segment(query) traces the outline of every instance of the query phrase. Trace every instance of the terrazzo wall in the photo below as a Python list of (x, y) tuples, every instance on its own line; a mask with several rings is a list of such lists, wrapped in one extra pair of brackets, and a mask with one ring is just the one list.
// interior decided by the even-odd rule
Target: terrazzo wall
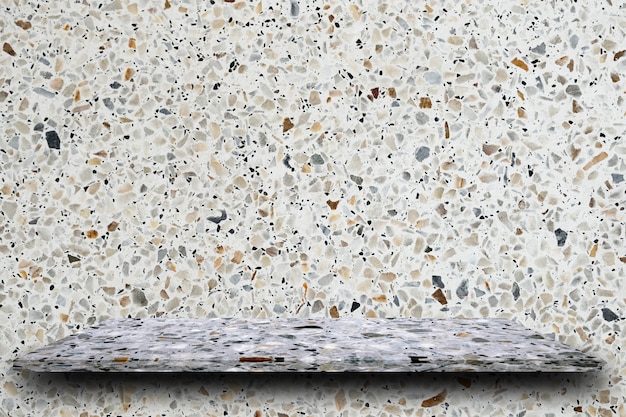
[[(331, 2), (211, 0), (1, 1), (0, 18), (0, 416), (299, 415), (563, 415), (626, 416), (625, 279), (626, 61), (626, 8), (621, 1), (439, 1)], [(11, 369), (15, 357), (110, 317), (504, 317), (607, 361), (601, 374), (587, 377), (441, 376), (348, 376), (89, 377), (36, 374)]]

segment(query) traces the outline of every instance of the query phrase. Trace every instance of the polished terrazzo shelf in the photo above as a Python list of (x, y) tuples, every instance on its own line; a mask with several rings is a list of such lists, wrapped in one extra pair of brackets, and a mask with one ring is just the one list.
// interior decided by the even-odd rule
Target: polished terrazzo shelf
[(506, 319), (255, 319), (112, 319), (24, 355), (14, 362), (14, 367), (43, 372), (576, 372), (600, 370), (601, 361), (525, 328)]

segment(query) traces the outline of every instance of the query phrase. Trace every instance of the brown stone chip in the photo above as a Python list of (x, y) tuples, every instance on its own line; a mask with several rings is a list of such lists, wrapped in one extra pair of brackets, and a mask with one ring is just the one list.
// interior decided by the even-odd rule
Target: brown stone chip
[(171, 6), (170, 2), (167, 0), (165, 0), (164, 7), (165, 9), (169, 9)]
[(334, 318), (339, 318), (339, 314), (338, 310), (336, 306), (332, 306), (329, 311), (331, 317)]
[(116, 230), (119, 224), (118, 222), (114, 221), (107, 226), (107, 230), (108, 232), (112, 232)]
[(432, 407), (442, 403), (445, 400), (447, 393), (446, 389), (438, 394), (430, 398), (424, 400), (421, 404), (422, 407)]
[(510, 62), (514, 65), (524, 70), (524, 71), (528, 71), (529, 69), (528, 65), (522, 60), (518, 58), (515, 58)]
[(447, 300), (444, 293), (443, 292), (439, 287), (431, 296), (443, 305), (447, 304)]
[(125, 70), (124, 79), (126, 81), (130, 80), (133, 74), (133, 70), (130, 68), (128, 68)]
[(556, 64), (561, 66), (565, 65), (569, 58), (568, 56), (563, 56), (561, 57), (555, 61)]
[(238, 264), (240, 264), (243, 259), (244, 254), (240, 251), (235, 251), (235, 252), (231, 260), (231, 262)]
[(287, 132), (288, 131), (294, 127), (294, 125), (290, 118), (286, 117), (285, 117), (283, 121), (283, 132)]
[(487, 156), (491, 155), (499, 150), (499, 146), (498, 145), (488, 144), (483, 144), (482, 150)]
[(460, 384), (467, 388), (469, 388), (471, 385), (471, 381), (469, 378), (459, 377), (458, 376), (457, 380)]
[(611, 78), (612, 82), (616, 83), (620, 81), (620, 76), (616, 73), (611, 73)]
[(122, 356), (120, 357), (115, 357), (113, 360), (113, 362), (122, 363), (126, 362), (130, 359), (129, 358), (128, 356)]
[(419, 107), (422, 108), (432, 108), (432, 103), (430, 98), (428, 97), (421, 97), (420, 100)]
[(95, 230), (91, 229), (85, 232), (86, 236), (91, 239), (96, 239), (98, 236), (98, 232)]
[(448, 139), (450, 138), (450, 133), (449, 126), (447, 120), (446, 122), (445, 120), (444, 125), (445, 138)]
[(24, 30), (28, 30), (28, 29), (32, 28), (32, 24), (28, 21), (19, 20), (15, 22), (16, 25), (20, 27)]
[(252, 363), (261, 362), (273, 362), (273, 358), (269, 357), (240, 357), (239, 360), (239, 362), (254, 362)]
[(623, 57), (626, 53), (626, 50), (622, 50), (614, 54), (614, 61), (616, 61)]
[(336, 201), (327, 200), (327, 204), (330, 208), (331, 210), (335, 210), (337, 208), (339, 201), (340, 200)]
[(5, 42), (3, 45), (3, 51), (8, 54), (15, 57), (16, 53), (13, 49), (9, 43)]
[(594, 165), (602, 161), (608, 157), (607, 153), (603, 151), (597, 155), (592, 158), (588, 163), (583, 166), (583, 170), (587, 170), (593, 166)]

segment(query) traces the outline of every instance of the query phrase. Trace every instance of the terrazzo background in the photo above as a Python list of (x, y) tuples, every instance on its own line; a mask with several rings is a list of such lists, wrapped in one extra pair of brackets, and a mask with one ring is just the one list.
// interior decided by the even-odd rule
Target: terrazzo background
[[(0, 415), (196, 415), (505, 415), (626, 415), (625, 296), (625, 183), (626, 5), (617, 1), (411, 2), (197, 1), (3, 2), (0, 14), (0, 292)], [(154, 380), (49, 376), (16, 372), (10, 364), (19, 355), (110, 317), (506, 317), (607, 361), (600, 376), (541, 379), (504, 377), (370, 377), (357, 380), (338, 377), (224, 377), (189, 380), (182, 376)]]

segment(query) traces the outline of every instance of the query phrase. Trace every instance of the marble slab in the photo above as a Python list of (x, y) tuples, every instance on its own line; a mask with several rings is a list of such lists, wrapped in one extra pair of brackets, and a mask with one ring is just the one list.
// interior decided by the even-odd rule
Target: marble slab
[(43, 372), (575, 372), (599, 370), (601, 361), (525, 328), (515, 322), (505, 319), (257, 319), (219, 318), (215, 319), (112, 319), (24, 355), (14, 363), (14, 367)]

